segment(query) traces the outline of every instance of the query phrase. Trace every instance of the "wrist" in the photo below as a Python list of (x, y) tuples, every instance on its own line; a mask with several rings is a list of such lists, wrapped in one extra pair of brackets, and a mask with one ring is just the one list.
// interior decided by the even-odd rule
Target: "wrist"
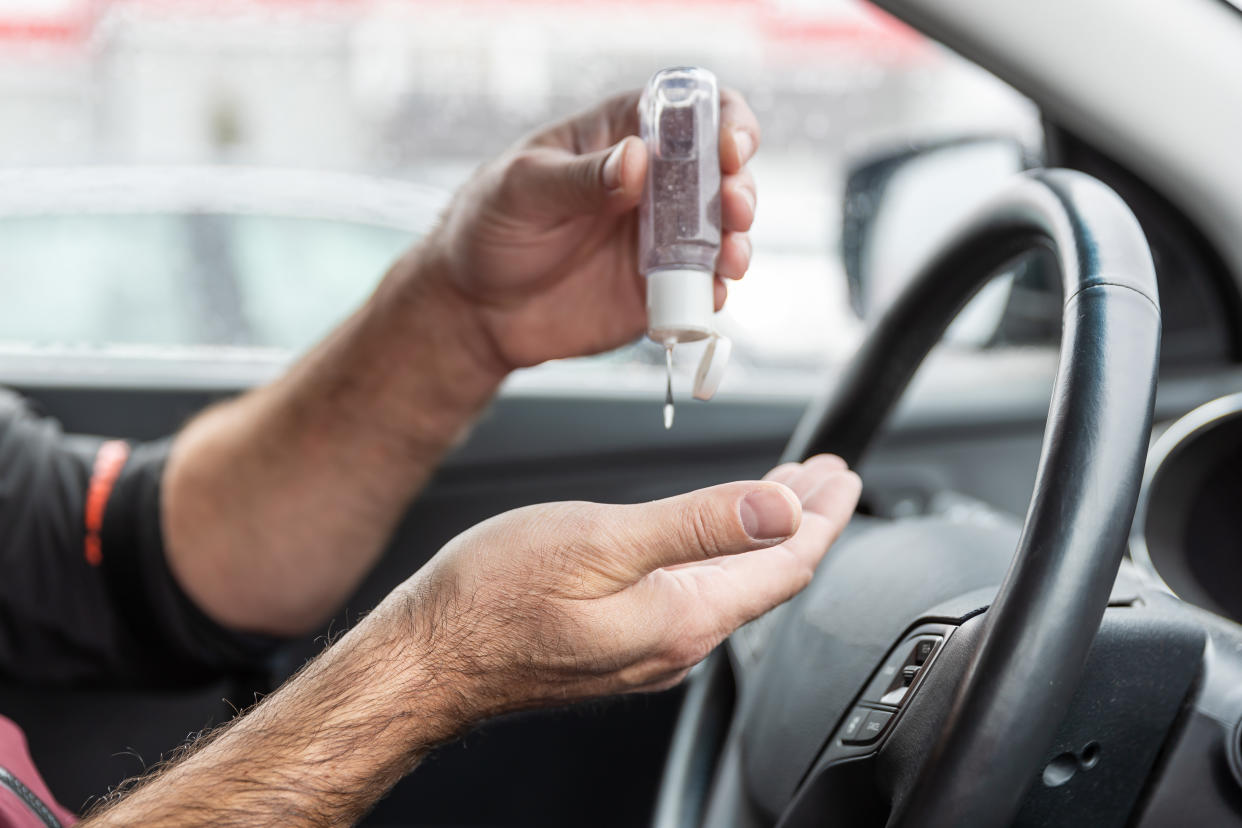
[(394, 265), (369, 300), (309, 360), (316, 381), (304, 384), (320, 399), (334, 399), (334, 416), (367, 428), (416, 460), (429, 452), (436, 457), (459, 437), (496, 392), (508, 371), (494, 354), (472, 303), (452, 288), (430, 243), (412, 249)]
[(512, 369), (501, 353), (480, 301), (461, 287), (441, 234), (437, 229), (405, 254), (393, 267), (371, 300), (371, 305), (384, 306), (406, 321), (417, 319), (429, 339), (435, 343), (438, 357), (448, 357), (452, 364), (448, 367), (493, 388), (499, 385)]
[[(437, 746), (455, 738), (478, 721), (468, 688), (461, 682), (430, 630), (410, 625), (408, 616), (386, 600), (307, 669), (305, 695), (316, 699), (336, 696), (332, 704), (323, 705), (323, 722), (347, 730), (373, 728), (377, 715), (386, 719), (384, 744), (376, 747), (391, 760), (404, 756), (414, 762)], [(323, 746), (307, 743), (307, 749), (316, 754)]]

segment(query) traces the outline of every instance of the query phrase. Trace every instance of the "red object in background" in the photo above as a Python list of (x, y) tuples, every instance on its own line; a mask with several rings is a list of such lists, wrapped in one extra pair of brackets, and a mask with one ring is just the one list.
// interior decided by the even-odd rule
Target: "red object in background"
[[(768, 0), (592, 0), (597, 7), (618, 6), (630, 7), (667, 5), (672, 2), (679, 6), (701, 6), (707, 14), (712, 6), (728, 10), (748, 9), (756, 16), (766, 39), (775, 43), (796, 44), (843, 44), (865, 51), (887, 50), (906, 56), (916, 53), (927, 43), (917, 32), (874, 6), (861, 1), (848, 12), (830, 6), (814, 10), (784, 10)], [(0, 43), (57, 44), (71, 45), (84, 43), (93, 31), (96, 22), (108, 7), (128, 5), (174, 11), (179, 7), (226, 17), (255, 6), (284, 9), (353, 8), (363, 15), (372, 4), (362, 0), (66, 0), (62, 8), (49, 10), (36, 0), (30, 0), (11, 10), (0, 0)], [(506, 0), (505, 5), (551, 6), (570, 3), (578, 4), (579, 0)], [(465, 0), (444, 4), (443, 0), (408, 0), (429, 6), (461, 4)], [(497, 0), (482, 0), (479, 5), (493, 4)]]
[(857, 15), (775, 16), (764, 17), (763, 22), (766, 39), (788, 43), (811, 44), (839, 43), (864, 51), (889, 50), (901, 56), (911, 56), (924, 49), (928, 42), (925, 37), (899, 20), (880, 9), (867, 3), (859, 3)]
[(10, 4), (0, 3), (0, 42), (70, 44), (85, 42), (91, 32), (102, 0), (77, 0), (56, 4), (42, 4), (29, 0), (15, 8), (10, 8)]

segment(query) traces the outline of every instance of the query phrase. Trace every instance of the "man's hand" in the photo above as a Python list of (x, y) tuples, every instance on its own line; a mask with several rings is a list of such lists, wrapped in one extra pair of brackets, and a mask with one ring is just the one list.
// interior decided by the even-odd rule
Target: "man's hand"
[(661, 688), (673, 684), (735, 628), (790, 598), (808, 584), (816, 567), (851, 515), (860, 492), (860, 480), (836, 457), (824, 456), (776, 468), (761, 482), (731, 483), (632, 507), (564, 502), (520, 509), (485, 522), (458, 537), (344, 637), (263, 703), (89, 818), (83, 826), (143, 825), (334, 826), (353, 823), (433, 747), (488, 716), (511, 710), (610, 693)]
[[(375, 562), (399, 517), (447, 450), (490, 399), (510, 369), (550, 359), (599, 352), (634, 339), (645, 327), (644, 285), (636, 269), (636, 210), (647, 163), (646, 148), (637, 136), (637, 93), (629, 93), (534, 135), (482, 170), (457, 196), (438, 229), (395, 264), (370, 300), (277, 382), (214, 408), (192, 422), (177, 436), (164, 477), (162, 522), (172, 571), (195, 602), (217, 621), (244, 630), (285, 635), (312, 630), (349, 595)], [(751, 249), (744, 233), (754, 217), (754, 184), (744, 166), (758, 145), (758, 126), (741, 97), (726, 90), (721, 109), (722, 218), (725, 229), (717, 276), (740, 279), (748, 264)], [(724, 301), (724, 282), (717, 283), (717, 304)]]
[(805, 463), (777, 467), (764, 482), (734, 482), (659, 501), (635, 505), (556, 503), (518, 509), (482, 523), (453, 540), (388, 601), (405, 605), (415, 629), (434, 642), (437, 671), (451, 676), (454, 690), (465, 705), (463, 718), (474, 719), (521, 707), (618, 692), (657, 689), (674, 685), (734, 629), (795, 595), (809, 582), (818, 563), (852, 514), (860, 492), (859, 478), (836, 456), (819, 456)]
[[(645, 287), (637, 269), (637, 211), (649, 155), (638, 134), (637, 91), (615, 97), (594, 108), (531, 136), (480, 171), (458, 194), (442, 223), (422, 249), (438, 265), (430, 271), (467, 298), (496, 361), (507, 370), (558, 358), (603, 352), (635, 339), (645, 328)], [(725, 279), (741, 279), (750, 263), (751, 248), (747, 233), (755, 214), (756, 194), (753, 178), (745, 166), (759, 145), (759, 128), (752, 112), (738, 93), (726, 89), (721, 93), (722, 245), (717, 265), (716, 304), (719, 310), (726, 297)]]

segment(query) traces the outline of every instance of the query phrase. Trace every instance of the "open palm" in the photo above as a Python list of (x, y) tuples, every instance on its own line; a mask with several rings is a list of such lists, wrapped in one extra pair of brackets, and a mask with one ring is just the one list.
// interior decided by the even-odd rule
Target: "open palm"
[(820, 560), (853, 513), (862, 484), (839, 458), (825, 455), (774, 469), (765, 481), (733, 482), (658, 501), (631, 505), (608, 505), (580, 502), (542, 504), (504, 513), (459, 535), (407, 584), (413, 612), (432, 612), (438, 647), (475, 686), (463, 695), (484, 706), (470, 714), (482, 717), (517, 708), (617, 692), (658, 689), (676, 683), (734, 629), (795, 595), (809, 583)]

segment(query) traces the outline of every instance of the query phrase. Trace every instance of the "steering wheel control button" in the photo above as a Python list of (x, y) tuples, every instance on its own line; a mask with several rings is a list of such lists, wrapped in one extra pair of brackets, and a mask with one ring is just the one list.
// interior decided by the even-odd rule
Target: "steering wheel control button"
[(893, 650), (867, 688), (862, 699), (865, 702), (899, 705), (904, 701), (910, 687), (915, 683), (922, 668), (932, 658), (943, 639), (943, 635), (933, 634), (925, 627), (921, 633), (917, 632)]
[(877, 741), (894, 714), (894, 711), (878, 710), (871, 710), (861, 728), (856, 740), (861, 744), (869, 744)]
[(879, 701), (883, 704), (896, 706), (900, 705), (909, 689), (909, 685), (902, 685), (885, 694)]
[(906, 659), (906, 655), (903, 648), (899, 649), (891, 654), (879, 670), (865, 692), (862, 700), (866, 702), (877, 702), (895, 686), (901, 686), (900, 679), (900, 673)]
[(870, 708), (856, 707), (849, 713), (841, 730), (840, 737), (842, 741), (848, 743), (854, 741), (871, 711)]
[(883, 730), (896, 711), (892, 709), (878, 709), (858, 706), (854, 708), (847, 717), (841, 728), (839, 735), (841, 742), (845, 745), (855, 746), (871, 744), (877, 741)]

